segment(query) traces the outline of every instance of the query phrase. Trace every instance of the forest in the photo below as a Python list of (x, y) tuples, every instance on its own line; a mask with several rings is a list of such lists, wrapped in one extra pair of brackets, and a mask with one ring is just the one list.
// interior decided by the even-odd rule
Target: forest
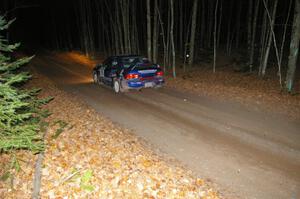
[[(300, 169), (300, 70), (299, 63), (300, 23), (300, 0), (50, 0), (0, 0), (0, 198), (267, 198), (295, 198), (299, 195)], [(135, 55), (127, 65), (106, 57), (114, 55)], [(119, 92), (131, 82), (144, 81), (129, 92)], [(149, 84), (152, 79), (162, 84)], [(116, 75), (120, 68), (122, 75)]]
[(28, 1), (25, 5), (23, 1), (13, 0), (15, 1), (3, 1), (3, 12), (9, 19), (20, 18), (18, 26), (24, 26), (26, 20), (32, 21), (30, 31), (25, 39), (24, 33), (12, 29), (11, 38), (20, 38), (24, 40), (28, 39), (39, 45), (49, 49), (60, 50), (79, 50), (90, 56), (97, 54), (108, 55), (131, 54), (143, 54), (154, 62), (159, 62), (164, 68), (165, 72), (176, 78), (176, 70), (188, 71), (191, 67), (198, 67), (201, 60), (209, 61), (213, 72), (217, 71), (216, 61), (220, 54), (230, 57), (238, 63), (240, 72), (254, 73), (263, 78), (271, 70), (276, 70), (279, 88), (291, 92), (293, 88), (293, 83), (297, 75), (297, 63), (300, 32), (300, 0), (249, 0), (245, 1), (235, 0), (147, 0), (143, 1), (133, 0), (93, 0), (57, 1)]

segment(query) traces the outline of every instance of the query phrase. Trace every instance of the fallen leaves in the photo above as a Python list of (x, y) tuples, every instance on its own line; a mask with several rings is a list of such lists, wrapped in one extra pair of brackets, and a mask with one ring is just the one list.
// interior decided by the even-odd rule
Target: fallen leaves
[[(231, 101), (236, 101), (250, 107), (254, 106), (264, 111), (279, 113), (285, 115), (294, 120), (300, 121), (300, 95), (289, 95), (280, 91), (278, 80), (276, 78), (276, 71), (269, 71), (265, 78), (260, 78), (255, 74), (246, 74), (233, 72), (230, 67), (220, 68), (214, 73), (212, 73), (211, 68), (204, 64), (201, 66), (195, 67), (185, 74), (179, 70), (176, 80), (171, 77), (166, 77), (166, 82), (167, 86), (173, 88), (196, 94), (217, 98), (221, 100)], [(300, 78), (295, 78), (295, 88), (296, 92), (300, 92)]]
[[(214, 191), (201, 179), (194, 177), (192, 173), (177, 165), (173, 165), (154, 153), (151, 149), (143, 144), (143, 142), (128, 130), (120, 128), (91, 109), (74, 96), (72, 96), (58, 89), (49, 81), (34, 81), (36, 87), (43, 87), (43, 94), (56, 97), (47, 107), (53, 113), (48, 119), (50, 123), (55, 123), (55, 121), (64, 121), (62, 124), (50, 125), (46, 138), (47, 147), (45, 153), (42, 171), (42, 179), (41, 198), (219, 198), (218, 194)], [(32, 176), (35, 156), (26, 154), (26, 158), (31, 164), (22, 164), (21, 167), (26, 172), (22, 172), (15, 177), (19, 181), (14, 185), (16, 189), (9, 191), (9, 187), (6, 183), (0, 190), (5, 198), (30, 198), (32, 187)], [(63, 131), (59, 130), (63, 126)], [(54, 135), (58, 139), (53, 139)]]

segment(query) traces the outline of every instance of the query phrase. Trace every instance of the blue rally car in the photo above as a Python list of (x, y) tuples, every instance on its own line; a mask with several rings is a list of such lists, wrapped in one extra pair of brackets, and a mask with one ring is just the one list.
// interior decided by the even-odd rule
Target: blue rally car
[(109, 86), (113, 88), (116, 93), (123, 92), (132, 89), (152, 88), (156, 88), (161, 87), (164, 83), (163, 72), (160, 66), (156, 64), (151, 63), (148, 59), (141, 56), (135, 55), (127, 55), (125, 56), (112, 56), (106, 59), (102, 64), (98, 64), (93, 70), (93, 79), (95, 83), (104, 84)]

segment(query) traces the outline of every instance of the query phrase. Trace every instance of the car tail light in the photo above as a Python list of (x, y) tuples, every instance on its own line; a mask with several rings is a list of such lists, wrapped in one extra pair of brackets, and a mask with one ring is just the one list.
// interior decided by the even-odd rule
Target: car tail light
[(158, 71), (157, 73), (156, 71), (156, 76), (163, 76), (163, 71)]
[(126, 77), (127, 81), (129, 79), (135, 79), (139, 78), (139, 75), (137, 74), (127, 74)]

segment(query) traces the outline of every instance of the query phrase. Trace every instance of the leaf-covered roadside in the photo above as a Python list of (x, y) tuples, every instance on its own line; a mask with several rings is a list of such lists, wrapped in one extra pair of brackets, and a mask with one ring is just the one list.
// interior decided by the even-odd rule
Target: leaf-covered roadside
[(232, 68), (220, 68), (214, 73), (212, 72), (209, 64), (203, 63), (186, 73), (181, 72), (178, 73), (178, 77), (175, 79), (167, 76), (166, 85), (167, 87), (203, 96), (207, 96), (221, 100), (237, 102), (242, 104), (249, 108), (283, 115), (284, 116), (296, 121), (300, 121), (300, 97), (299, 93), (300, 89), (300, 78), (295, 78), (295, 91), (299, 94), (291, 95), (280, 91), (276, 77), (276, 75), (270, 74), (263, 78), (257, 78), (256, 74), (240, 73), (236, 72), (232, 69), (234, 64), (225, 59), (220, 61), (219, 65), (231, 64)]
[[(50, 81), (46, 81), (44, 77), (40, 77), (44, 81), (34, 80), (34, 85), (43, 88), (43, 94), (52, 96), (56, 98), (46, 107), (53, 113), (48, 119), (53, 122), (48, 131), (46, 138), (47, 147), (45, 151), (45, 157), (42, 169), (42, 179), (41, 198), (120, 198), (219, 198), (219, 195), (214, 191), (201, 179), (194, 177), (193, 173), (167, 161), (157, 155), (139, 139), (128, 130), (120, 128), (88, 107), (77, 98), (66, 93), (56, 88)], [(34, 156), (29, 157), (25, 156), (21, 166), (25, 169), (15, 178), (14, 186), (15, 190), (9, 190), (9, 183), (6, 182), (0, 189), (0, 193), (6, 198), (27, 198), (31, 196), (32, 185)], [(58, 130), (63, 127), (64, 130), (57, 135)], [(64, 121), (67, 125), (61, 123), (56, 121)]]

